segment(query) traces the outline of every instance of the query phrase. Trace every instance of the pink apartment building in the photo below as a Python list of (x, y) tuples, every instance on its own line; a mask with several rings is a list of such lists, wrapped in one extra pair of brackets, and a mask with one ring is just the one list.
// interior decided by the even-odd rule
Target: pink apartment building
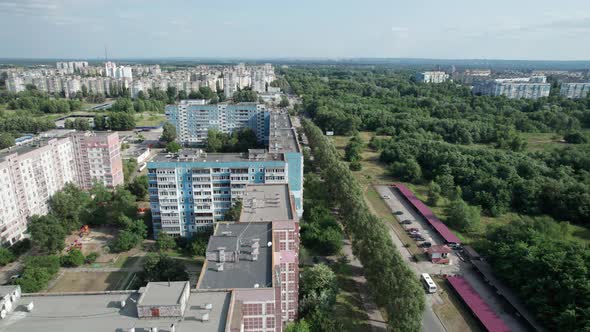
[(285, 324), (297, 318), (299, 281), (298, 255), (299, 249), (299, 226), (293, 198), (289, 193), (288, 184), (266, 185), (248, 185), (244, 194), (242, 212), (239, 223), (218, 223), (208, 245), (206, 259), (197, 286), (200, 290), (230, 289), (235, 292), (229, 329), (233, 332), (281, 332)]
[(22, 238), (26, 230), (27, 220), (31, 215), (42, 215), (48, 213), (48, 200), (53, 194), (61, 189), (68, 183), (74, 183), (86, 189), (90, 187), (94, 181), (101, 181), (107, 186), (112, 187), (123, 183), (122, 163), (119, 151), (118, 133), (75, 133), (68, 136), (36, 141), (31, 145), (22, 146), (0, 152), (0, 243), (11, 245)]

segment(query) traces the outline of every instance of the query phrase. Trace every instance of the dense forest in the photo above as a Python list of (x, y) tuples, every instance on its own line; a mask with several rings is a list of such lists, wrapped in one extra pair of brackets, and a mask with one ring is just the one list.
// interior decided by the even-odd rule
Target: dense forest
[[(504, 97), (474, 96), (468, 88), (451, 82), (440, 84), (423, 84), (414, 82), (412, 72), (390, 70), (386, 68), (320, 67), (298, 67), (281, 70), (293, 90), (304, 101), (298, 110), (311, 119), (324, 131), (332, 130), (339, 135), (354, 135), (346, 150), (345, 159), (354, 163), (360, 155), (357, 131), (371, 131), (383, 136), (372, 139), (368, 146), (380, 153), (380, 159), (395, 179), (429, 186), (429, 199), (435, 203), (439, 194), (449, 199), (447, 223), (461, 231), (473, 231), (468, 227), (460, 230), (451, 218), (479, 220), (479, 210), (485, 215), (495, 217), (511, 211), (522, 215), (503, 226), (491, 225), (477, 239), (476, 246), (484, 250), (497, 274), (507, 282), (549, 329), (569, 331), (590, 329), (590, 250), (586, 244), (569, 236), (567, 221), (590, 228), (590, 146), (587, 142), (590, 125), (590, 97), (577, 100), (569, 100), (556, 95), (536, 100), (512, 100)], [(528, 150), (524, 133), (550, 133), (564, 139), (559, 146), (533, 152)]]

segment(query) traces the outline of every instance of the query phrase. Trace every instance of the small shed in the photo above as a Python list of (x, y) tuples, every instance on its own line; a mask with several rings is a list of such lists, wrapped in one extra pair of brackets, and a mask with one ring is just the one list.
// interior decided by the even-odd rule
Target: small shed
[(449, 253), (452, 252), (452, 248), (451, 250), (447, 245), (435, 245), (425, 250), (428, 255), (428, 256), (432, 263), (439, 264), (448, 264), (450, 261), (449, 257)]

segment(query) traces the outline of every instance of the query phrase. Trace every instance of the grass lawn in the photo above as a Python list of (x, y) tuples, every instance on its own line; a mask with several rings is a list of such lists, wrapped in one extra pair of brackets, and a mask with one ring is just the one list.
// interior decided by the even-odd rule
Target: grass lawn
[(54, 286), (46, 292), (52, 293), (67, 292), (83, 292), (98, 291), (119, 290), (125, 288), (125, 283), (129, 276), (130, 272), (64, 272), (64, 273)]
[(561, 135), (553, 133), (520, 133), (526, 139), (527, 143), (527, 151), (533, 152), (536, 151), (549, 151), (558, 148), (563, 147), (569, 145), (561, 140), (564, 138)]
[(154, 113), (149, 115), (141, 114), (136, 114), (135, 118), (136, 120), (136, 125), (141, 127), (148, 126), (157, 126), (159, 125), (166, 120), (166, 118), (165, 114), (160, 114)]

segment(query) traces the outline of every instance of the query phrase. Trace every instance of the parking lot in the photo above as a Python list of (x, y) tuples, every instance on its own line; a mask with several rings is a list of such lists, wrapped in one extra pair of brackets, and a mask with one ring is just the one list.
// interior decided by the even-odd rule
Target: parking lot
[[(404, 247), (404, 243), (394, 231), (391, 231), (392, 240), (399, 249), (402, 256), (408, 260), (410, 266), (416, 274), (427, 273), (432, 276), (443, 275), (461, 275), (470, 282), (470, 283), (479, 294), (494, 310), (504, 321), (512, 331), (526, 331), (525, 327), (513, 316), (490, 287), (485, 282), (480, 275), (475, 272), (470, 264), (461, 260), (455, 251), (449, 254), (450, 260), (450, 264), (434, 264), (429, 261), (420, 261), (416, 262), (411, 259), (412, 254)], [(375, 188), (398, 221), (409, 220), (413, 223), (409, 225), (401, 225), (405, 228), (418, 228), (423, 237), (434, 245), (444, 244), (443, 240), (412, 207), (398, 192), (391, 187), (386, 185), (377, 185)], [(427, 305), (433, 308), (445, 302), (438, 293), (426, 295)]]
[[(412, 221), (407, 225), (402, 225), (404, 229), (416, 228), (425, 240), (417, 243), (429, 242), (433, 245), (441, 245), (445, 243), (440, 236), (430, 227), (424, 219), (415, 212), (411, 206), (399, 193), (388, 186), (382, 185), (374, 187), (381, 196), (389, 207), (396, 218), (399, 222), (406, 220)], [(456, 274), (460, 272), (459, 259), (455, 252), (449, 254), (450, 260), (450, 264), (434, 264), (428, 261), (422, 261), (415, 263), (418, 265), (417, 269), (422, 273), (426, 272), (432, 275), (449, 274)]]

